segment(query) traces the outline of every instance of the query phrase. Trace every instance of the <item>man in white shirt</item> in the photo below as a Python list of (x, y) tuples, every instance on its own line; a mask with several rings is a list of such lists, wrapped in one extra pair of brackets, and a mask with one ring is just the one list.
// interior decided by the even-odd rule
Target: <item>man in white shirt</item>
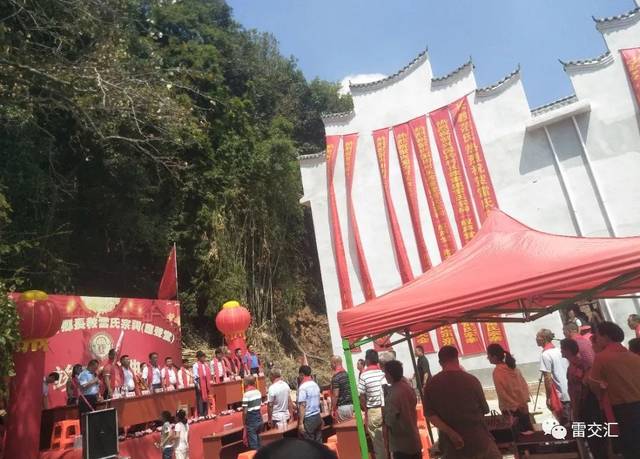
[(122, 370), (123, 382), (123, 386), (126, 390), (128, 396), (134, 395), (135, 391), (135, 381), (133, 372), (130, 366), (130, 360), (128, 355), (123, 355), (120, 359), (121, 366)]
[(48, 376), (43, 379), (43, 409), (49, 409), (49, 385), (57, 382), (60, 377), (59, 373), (55, 372), (51, 372)]
[(288, 384), (281, 379), (281, 371), (277, 367), (270, 370), (270, 378), (272, 383), (269, 387), (268, 392), (268, 422), (273, 427), (284, 429), (287, 425), (290, 415), (290, 388)]
[(227, 369), (225, 363), (223, 359), (223, 354), (222, 349), (218, 348), (214, 352), (214, 357), (211, 361), (211, 373), (213, 376), (213, 382), (218, 383), (222, 382), (227, 379)]
[(150, 362), (143, 370), (142, 375), (142, 379), (146, 381), (148, 386), (153, 393), (162, 389), (162, 377), (161, 370), (158, 363), (158, 354), (154, 352), (149, 354), (149, 358)]
[(553, 345), (554, 333), (547, 329), (541, 329), (536, 336), (536, 342), (543, 350), (540, 359), (540, 370), (543, 375), (545, 388), (547, 399), (547, 406), (553, 413), (560, 425), (565, 425), (569, 422), (570, 412), (570, 399), (568, 391), (567, 371), (569, 365), (567, 360), (562, 357), (561, 350)]
[(361, 406), (366, 407), (367, 415), (367, 429), (372, 441), (376, 459), (386, 459), (387, 456), (385, 446), (383, 432), (383, 421), (382, 408), (384, 405), (384, 400), (383, 387), (386, 383), (386, 377), (379, 364), (379, 357), (377, 351), (370, 349), (365, 353), (365, 367), (360, 376), (358, 383), (358, 390), (360, 397)]
[(177, 367), (173, 363), (172, 357), (165, 357), (165, 367), (161, 371), (162, 385), (163, 389), (174, 390), (178, 388), (178, 371)]

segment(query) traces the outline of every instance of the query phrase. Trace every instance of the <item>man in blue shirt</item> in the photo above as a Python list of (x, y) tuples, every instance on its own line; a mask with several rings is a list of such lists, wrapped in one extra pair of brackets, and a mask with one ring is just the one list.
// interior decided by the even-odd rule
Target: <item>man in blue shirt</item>
[(97, 370), (100, 363), (96, 360), (91, 360), (88, 364), (86, 369), (79, 374), (78, 381), (80, 389), (80, 397), (78, 402), (81, 430), (84, 430), (83, 414), (94, 410), (98, 401), (100, 379), (97, 377)]
[(311, 377), (311, 368), (307, 365), (302, 365), (299, 370), (300, 383), (297, 392), (298, 400), (299, 422), (298, 426), (301, 436), (305, 439), (322, 443), (322, 421), (320, 405), (320, 389), (318, 385)]
[(258, 357), (254, 350), (253, 345), (247, 345), (247, 352), (244, 357), (243, 362), (245, 367), (249, 369), (250, 374), (258, 375), (260, 372), (260, 362)]

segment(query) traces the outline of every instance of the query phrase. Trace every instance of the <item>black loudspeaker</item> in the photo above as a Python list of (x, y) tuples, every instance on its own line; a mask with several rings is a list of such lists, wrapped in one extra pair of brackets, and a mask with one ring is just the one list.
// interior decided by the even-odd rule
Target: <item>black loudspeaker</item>
[(83, 443), (83, 459), (106, 459), (118, 457), (118, 428), (117, 413), (115, 408), (84, 413), (82, 421), (84, 433), (82, 441)]

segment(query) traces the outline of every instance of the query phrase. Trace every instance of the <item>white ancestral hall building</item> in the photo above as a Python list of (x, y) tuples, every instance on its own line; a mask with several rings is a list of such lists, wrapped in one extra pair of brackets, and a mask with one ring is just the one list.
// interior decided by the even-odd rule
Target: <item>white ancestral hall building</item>
[[(533, 110), (529, 105), (518, 69), (493, 85), (477, 89), (473, 64), (468, 62), (446, 76), (434, 77), (426, 50), (396, 74), (375, 82), (350, 85), (354, 108), (351, 112), (326, 115), (323, 119), (327, 136), (359, 133), (352, 196), (363, 247), (375, 291), (378, 296), (402, 285), (394, 254), (372, 135), (372, 131), (402, 123), (435, 110), (467, 95), (500, 209), (532, 228), (555, 234), (618, 237), (640, 235), (640, 123), (639, 110), (620, 53), (621, 49), (640, 47), (640, 8), (613, 18), (595, 19), (595, 26), (603, 35), (608, 52), (591, 60), (562, 63), (576, 93)], [(339, 328), (336, 317), (341, 304), (330, 226), (325, 155), (321, 153), (299, 157), (304, 193), (301, 202), (311, 207), (334, 353), (342, 354)], [(511, 350), (529, 380), (536, 380), (540, 349), (535, 344), (535, 332), (542, 327), (553, 329), (557, 337), (562, 338), (560, 314), (556, 313), (532, 323), (505, 325)], [(337, 155), (334, 184), (354, 307), (365, 301), (358, 275), (353, 235), (348, 221), (342, 147), (341, 143)], [(392, 134), (389, 143), (389, 176), (394, 205), (414, 275), (422, 273)], [(423, 231), (433, 265), (441, 261), (420, 176), (416, 171), (416, 185)], [(606, 319), (615, 320), (632, 336), (626, 325), (627, 315), (640, 312), (637, 300), (602, 301), (601, 310)], [(459, 240), (433, 133), (429, 125), (431, 148), (441, 190), (458, 246)], [(485, 386), (491, 386), (490, 367), (485, 356), (480, 354), (461, 359), (465, 368), (480, 377)], [(395, 345), (398, 358), (404, 361), (406, 374), (413, 374), (407, 344)], [(432, 370), (439, 370), (436, 355), (428, 356)], [(355, 354), (354, 359), (362, 358), (364, 354)]]

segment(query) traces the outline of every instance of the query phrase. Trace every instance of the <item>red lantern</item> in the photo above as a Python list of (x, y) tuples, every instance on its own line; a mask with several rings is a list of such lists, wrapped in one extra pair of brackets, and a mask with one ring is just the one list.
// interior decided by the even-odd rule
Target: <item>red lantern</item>
[(26, 351), (29, 347), (33, 350), (46, 348), (46, 339), (55, 335), (61, 327), (62, 319), (60, 312), (54, 302), (49, 299), (46, 293), (39, 291), (29, 291), (22, 294), (17, 302), (17, 311), (20, 317), (20, 329), (23, 342), (23, 350)]
[(245, 337), (245, 332), (248, 328), (251, 322), (251, 316), (248, 310), (236, 301), (227, 301), (222, 307), (216, 316), (215, 321), (217, 329), (223, 333), (228, 346), (234, 349), (239, 347), (244, 350), (246, 346), (244, 341)]

